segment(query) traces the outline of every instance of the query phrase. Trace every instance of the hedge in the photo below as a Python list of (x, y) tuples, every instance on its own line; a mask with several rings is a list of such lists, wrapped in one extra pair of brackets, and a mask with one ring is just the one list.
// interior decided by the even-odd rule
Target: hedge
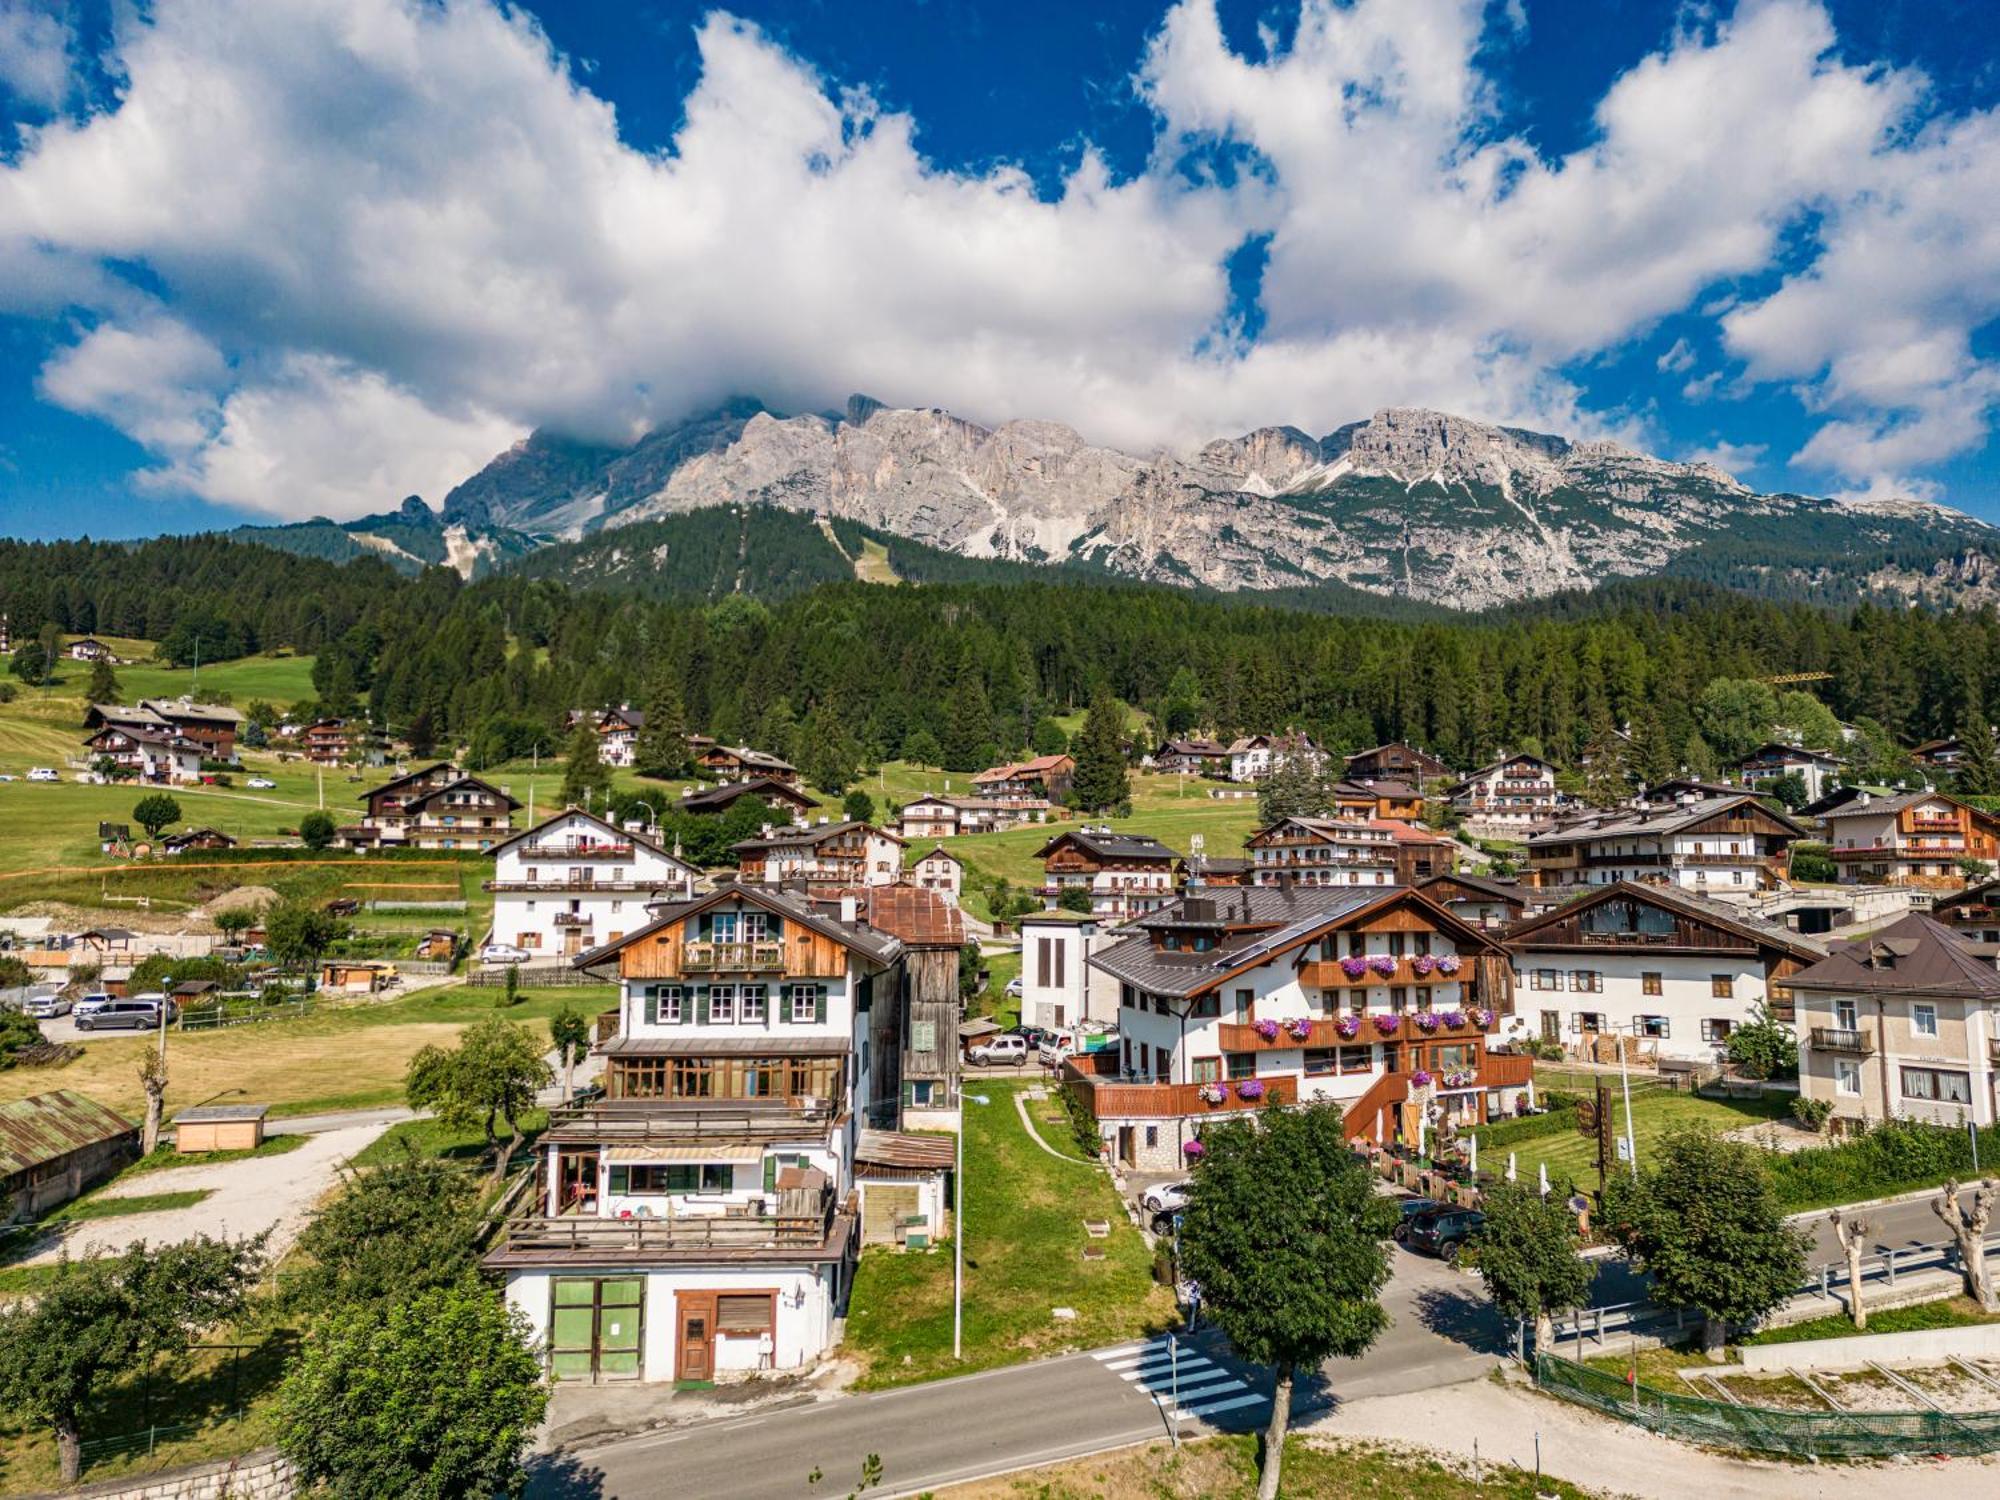
[[(1943, 1126), (1911, 1121), (1891, 1121), (1845, 1143), (1776, 1156), (1768, 1164), (1783, 1206), (1793, 1211), (1872, 1199), (1940, 1185), (1949, 1178), (1968, 1179), (1974, 1175), (1971, 1140), (1964, 1127)], [(1979, 1130), (1979, 1157), (1982, 1172), (2000, 1167), (2000, 1126)]]
[(1545, 1112), (1478, 1128), (1474, 1132), (1483, 1151), (1509, 1148), (1526, 1141), (1573, 1132), (1578, 1129), (1578, 1114), (1574, 1105), (1565, 1104)]

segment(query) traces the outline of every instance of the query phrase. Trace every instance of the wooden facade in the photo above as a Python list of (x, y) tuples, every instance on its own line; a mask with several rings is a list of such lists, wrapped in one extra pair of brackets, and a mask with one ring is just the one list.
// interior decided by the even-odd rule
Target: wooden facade
[(770, 920), (778, 936), (766, 940), (723, 943), (690, 935), (689, 928), (698, 920), (692, 917), (620, 948), (618, 955), (620, 977), (629, 980), (671, 980), (706, 979), (719, 974), (764, 974), (783, 979), (837, 979), (846, 975), (846, 947), (836, 939), (799, 924), (786, 924), (775, 915)]

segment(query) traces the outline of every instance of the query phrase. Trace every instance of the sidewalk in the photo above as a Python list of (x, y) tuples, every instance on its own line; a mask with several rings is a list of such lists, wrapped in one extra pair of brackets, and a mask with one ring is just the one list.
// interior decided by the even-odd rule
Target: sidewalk
[(1537, 1468), (1537, 1442), (1542, 1473), (1638, 1500), (1770, 1500), (1774, 1497), (1824, 1497), (1839, 1500), (1934, 1500), (1943, 1484), (1965, 1494), (1987, 1493), (1985, 1485), (2000, 1487), (2000, 1457), (1847, 1464), (1803, 1464), (1733, 1458), (1675, 1441), (1546, 1397), (1513, 1380), (1469, 1382), (1407, 1395), (1353, 1400), (1299, 1429), (1317, 1434), (1423, 1446), (1488, 1463), (1511, 1463), (1532, 1474)]

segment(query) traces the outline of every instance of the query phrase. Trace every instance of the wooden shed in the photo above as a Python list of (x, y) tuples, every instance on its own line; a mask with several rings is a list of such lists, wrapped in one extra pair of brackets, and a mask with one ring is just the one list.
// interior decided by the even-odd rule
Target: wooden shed
[(397, 976), (394, 966), (384, 962), (370, 960), (328, 959), (323, 962), (319, 978), (320, 989), (359, 994), (372, 994), (392, 983)]
[(175, 1130), (177, 1153), (186, 1154), (255, 1149), (263, 1143), (268, 1106), (260, 1104), (202, 1106), (183, 1111), (171, 1121)]
[(36, 1218), (81, 1194), (84, 1190), (111, 1175), (138, 1156), (140, 1128), (103, 1105), (73, 1090), (57, 1090), (0, 1105), (0, 1221), (16, 1218)]

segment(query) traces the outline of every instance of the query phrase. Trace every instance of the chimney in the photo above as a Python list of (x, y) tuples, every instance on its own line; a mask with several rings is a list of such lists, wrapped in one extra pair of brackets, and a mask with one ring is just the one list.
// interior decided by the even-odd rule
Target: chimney
[(850, 892), (840, 896), (840, 919), (843, 923), (852, 925), (856, 923), (858, 918), (858, 897)]

